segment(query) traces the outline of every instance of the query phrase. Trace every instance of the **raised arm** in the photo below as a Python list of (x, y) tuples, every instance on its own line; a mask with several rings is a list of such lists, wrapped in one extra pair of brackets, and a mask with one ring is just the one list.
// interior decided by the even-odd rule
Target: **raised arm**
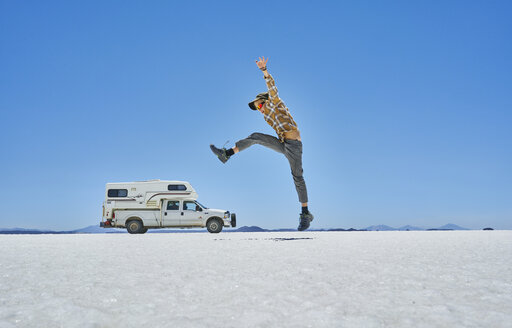
[(275, 82), (272, 76), (268, 73), (267, 66), (268, 58), (262, 57), (260, 57), (259, 60), (256, 60), (256, 63), (259, 69), (263, 72), (269, 93), (269, 100), (276, 105), (281, 101), (278, 96), (278, 91), (275, 85)]

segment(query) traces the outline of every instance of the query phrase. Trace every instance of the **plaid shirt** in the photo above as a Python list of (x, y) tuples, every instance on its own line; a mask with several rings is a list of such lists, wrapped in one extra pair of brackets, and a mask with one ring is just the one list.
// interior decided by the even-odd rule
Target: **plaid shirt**
[(265, 78), (265, 79), (269, 93), (269, 101), (266, 102), (264, 116), (265, 121), (275, 130), (281, 142), (284, 142), (284, 133), (286, 132), (299, 130), (298, 129), (297, 125), (283, 101), (279, 98), (277, 89), (275, 85), (275, 82), (271, 75)]

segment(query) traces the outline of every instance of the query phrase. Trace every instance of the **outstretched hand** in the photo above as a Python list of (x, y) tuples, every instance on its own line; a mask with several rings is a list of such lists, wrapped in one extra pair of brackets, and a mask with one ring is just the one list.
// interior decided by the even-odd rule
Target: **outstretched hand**
[(259, 69), (266, 68), (267, 63), (269, 58), (264, 59), (266, 58), (264, 57), (259, 57), (259, 60), (256, 60), (256, 63)]

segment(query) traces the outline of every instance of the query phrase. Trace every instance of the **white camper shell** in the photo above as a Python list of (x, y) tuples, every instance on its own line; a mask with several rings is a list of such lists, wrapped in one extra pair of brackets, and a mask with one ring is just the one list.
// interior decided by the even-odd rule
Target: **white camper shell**
[(195, 228), (206, 227), (209, 232), (216, 233), (220, 232), (224, 226), (236, 227), (236, 215), (228, 211), (208, 208), (197, 202), (198, 195), (192, 186), (186, 181), (152, 180), (147, 181), (120, 183), (107, 183), (106, 187), (102, 221), (99, 226), (106, 228), (113, 227), (124, 227), (131, 233), (143, 233), (152, 228)]

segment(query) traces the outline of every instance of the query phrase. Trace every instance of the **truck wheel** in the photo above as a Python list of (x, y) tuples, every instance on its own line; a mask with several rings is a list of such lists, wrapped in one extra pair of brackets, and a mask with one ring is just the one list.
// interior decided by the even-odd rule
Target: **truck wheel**
[(211, 233), (218, 233), (222, 231), (223, 225), (220, 219), (210, 219), (207, 223), (207, 230)]
[(231, 227), (234, 227), (232, 228), (236, 227), (236, 215), (237, 214), (233, 213), (231, 215)]
[(139, 232), (142, 234), (146, 233), (148, 230), (148, 228), (147, 227), (143, 227), (143, 229)]
[(144, 228), (142, 222), (141, 222), (137, 220), (130, 220), (132, 221), (128, 221), (126, 225), (127, 231), (131, 234), (136, 234), (141, 233)]

